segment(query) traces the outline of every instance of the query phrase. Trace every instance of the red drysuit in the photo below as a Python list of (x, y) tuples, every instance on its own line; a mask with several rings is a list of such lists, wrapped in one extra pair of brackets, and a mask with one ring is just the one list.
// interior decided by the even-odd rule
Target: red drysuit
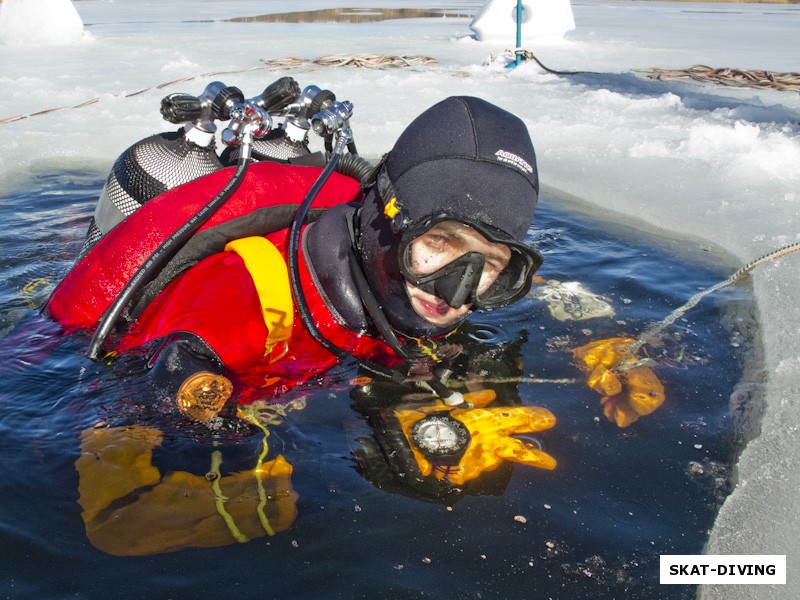
[[(117, 350), (124, 352), (136, 350), (172, 333), (189, 332), (205, 341), (227, 367), (238, 373), (246, 385), (256, 388), (273, 387), (275, 395), (335, 364), (337, 359), (313, 339), (295, 313), (290, 335), (278, 343), (269, 344), (270, 329), (264, 318), (270, 302), (268, 286), (258, 290), (253, 274), (240, 254), (230, 251), (214, 252), (171, 281), (154, 299), (118, 341)], [(69, 330), (92, 329), (127, 281), (154, 250), (222, 188), (233, 171), (225, 169), (166, 192), (146, 203), (100, 240), (57, 287), (48, 304), (49, 315)], [(251, 165), (241, 186), (195, 235), (262, 210), (300, 203), (320, 172), (319, 168), (291, 166), (265, 162)], [(393, 352), (379, 340), (358, 334), (337, 323), (311, 280), (301, 253), (300, 264), (302, 285), (311, 313), (322, 334), (338, 346), (361, 358), (392, 360)], [(315, 200), (311, 209), (325, 208), (360, 199), (357, 181), (334, 172)], [(285, 259), (288, 228), (264, 235)]]

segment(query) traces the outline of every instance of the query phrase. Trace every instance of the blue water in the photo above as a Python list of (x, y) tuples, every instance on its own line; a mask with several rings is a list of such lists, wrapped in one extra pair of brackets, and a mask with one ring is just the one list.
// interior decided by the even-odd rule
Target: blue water
[[(727, 402), (739, 378), (747, 343), (735, 330), (752, 307), (748, 289), (727, 290), (705, 300), (674, 327), (662, 346), (648, 349), (668, 397), (661, 409), (622, 430), (604, 419), (597, 394), (581, 383), (535, 383), (537, 379), (580, 379), (568, 350), (589, 341), (625, 334), (634, 336), (697, 292), (728, 276), (729, 267), (712, 268), (713, 260), (690, 261), (630, 230), (561, 209), (559, 200), (545, 195), (538, 211), (535, 236), (547, 260), (539, 274), (546, 279), (577, 281), (612, 301), (616, 316), (578, 322), (553, 320), (544, 302), (528, 297), (510, 309), (475, 315), (460, 341), (467, 345), (474, 373), (511, 378), (493, 385), (503, 403), (547, 407), (559, 420), (553, 429), (531, 435), (559, 463), (553, 472), (520, 465), (501, 469), (492, 482), (437, 502), (420, 498), (427, 493), (391, 476), (375, 449), (387, 436), (375, 425), (375, 404), (386, 405), (402, 391), (375, 383), (371, 396), (348, 382), (359, 373), (349, 364), (297, 391), (307, 402), (269, 430), (267, 461), (281, 454), (292, 465), (297, 514), (284, 532), (214, 548), (190, 548), (147, 556), (119, 557), (102, 552), (89, 543), (78, 503), (80, 434), (97, 425), (114, 428), (137, 424), (160, 428), (165, 438), (152, 457), (160, 472), (208, 473), (212, 452), (223, 453), (222, 475), (254, 467), (265, 437), (224, 427), (214, 432), (157, 416), (141, 365), (135, 359), (96, 365), (82, 355), (87, 337), (66, 338), (37, 311), (77, 254), (105, 174), (88, 169), (33, 176), (23, 190), (0, 198), (0, 310), (1, 386), (0, 445), (4, 462), (0, 519), (0, 598), (21, 598), (410, 598), (694, 598), (695, 587), (658, 585), (659, 555), (700, 553), (717, 510), (730, 489), (737, 439)], [(156, 533), (142, 524), (133, 537), (146, 541)]]

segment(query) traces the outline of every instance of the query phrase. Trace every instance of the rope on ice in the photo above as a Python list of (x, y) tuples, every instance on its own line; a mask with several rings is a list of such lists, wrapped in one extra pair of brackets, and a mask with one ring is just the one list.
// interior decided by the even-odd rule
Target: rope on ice
[[(389, 68), (417, 68), (436, 63), (437, 59), (427, 56), (415, 55), (361, 54), (357, 55), (328, 55), (309, 60), (293, 57), (262, 59), (263, 66), (212, 72), (177, 79), (132, 92), (112, 95), (111, 98), (129, 98), (154, 90), (160, 90), (177, 84), (214, 76), (236, 74), (260, 70), (273, 70), (312, 67), (326, 67)], [(694, 65), (684, 69), (653, 68), (635, 71), (644, 74), (647, 79), (670, 80), (686, 78), (705, 83), (713, 83), (736, 87), (800, 92), (800, 72), (779, 72), (733, 68), (714, 68), (703, 65)], [(488, 63), (515, 59), (518, 54), (526, 60), (532, 60), (548, 73), (559, 75), (573, 75), (591, 73), (584, 71), (561, 71), (552, 69), (543, 64), (531, 51), (519, 48), (507, 50), (496, 56), (489, 56)], [(102, 101), (99, 96), (77, 104), (50, 108), (26, 114), (17, 115), (0, 119), (0, 125), (64, 110), (82, 108)]]
[[(671, 80), (683, 78), (689, 78), (698, 82), (754, 89), (771, 89), (781, 91), (791, 91), (800, 92), (800, 72), (778, 72), (763, 70), (750, 70), (738, 68), (714, 68), (704, 65), (693, 65), (685, 69), (668, 69), (656, 67), (634, 71), (645, 75), (647, 79), (662, 80)], [(522, 48), (508, 49), (498, 55), (490, 55), (488, 63), (515, 61), (517, 54), (525, 60), (532, 60), (548, 73), (559, 75), (573, 75), (589, 73), (596, 74), (591, 72), (581, 71), (560, 71), (552, 69), (543, 64), (533, 53)]]
[[(112, 95), (111, 98), (129, 98), (154, 90), (160, 90), (177, 84), (205, 78), (263, 70), (276, 70), (311, 66), (330, 67), (340, 67), (351, 66), (363, 68), (414, 68), (434, 63), (438, 60), (428, 56), (406, 55), (365, 54), (361, 55), (332, 55), (322, 56), (312, 60), (308, 60), (292, 57), (273, 59), (262, 59), (263, 66), (257, 66), (233, 70), (210, 72), (194, 76), (184, 77), (132, 92)], [(96, 97), (77, 104), (51, 108), (26, 114), (12, 116), (0, 119), (0, 125), (64, 110), (81, 108), (101, 102), (101, 97)]]
[(749, 70), (737, 68), (720, 68), (716, 69), (705, 65), (693, 65), (685, 69), (674, 69), (654, 68), (637, 71), (646, 74), (647, 79), (668, 80), (686, 78), (705, 83), (709, 82), (728, 86), (759, 89), (771, 89), (781, 91), (791, 91), (800, 92), (800, 73), (794, 72), (777, 72), (762, 70)]
[(308, 66), (338, 67), (351, 66), (361, 68), (413, 68), (439, 62), (432, 57), (417, 55), (362, 54), (360, 55), (332, 55), (322, 56), (310, 61), (292, 57), (266, 60), (261, 61), (273, 68), (294, 68)]

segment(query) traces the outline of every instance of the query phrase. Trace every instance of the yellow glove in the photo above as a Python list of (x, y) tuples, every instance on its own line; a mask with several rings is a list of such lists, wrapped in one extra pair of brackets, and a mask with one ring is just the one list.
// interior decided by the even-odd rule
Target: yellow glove
[(573, 355), (580, 369), (588, 374), (587, 383), (589, 387), (603, 396), (601, 402), (605, 416), (620, 427), (628, 427), (640, 417), (654, 412), (665, 400), (664, 386), (650, 368), (643, 366), (637, 366), (638, 359), (627, 351), (628, 347), (636, 341), (629, 338), (609, 338), (584, 345), (574, 350)]
[[(540, 431), (553, 427), (556, 420), (554, 415), (546, 409), (537, 407), (463, 408), (452, 410), (443, 405), (417, 406), (394, 411), (423, 476), (433, 475), (456, 485), (461, 485), (497, 468), (506, 461), (520, 463), (550, 470), (556, 467), (556, 459), (544, 452), (527, 444), (511, 435)], [(459, 443), (468, 444), (459, 459), (442, 464), (425, 452), (427, 443), (434, 445), (452, 444), (456, 448)], [(427, 423), (428, 431), (421, 430)]]

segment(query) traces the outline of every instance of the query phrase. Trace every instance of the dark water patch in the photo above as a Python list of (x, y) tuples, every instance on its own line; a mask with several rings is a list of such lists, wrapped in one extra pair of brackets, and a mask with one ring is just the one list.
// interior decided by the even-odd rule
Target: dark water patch
[(308, 11), (298, 11), (260, 15), (249, 17), (237, 17), (224, 20), (228, 22), (259, 23), (363, 23), (399, 19), (452, 17), (457, 18), (470, 18), (474, 15), (467, 12), (450, 9), (375, 8), (334, 8)]
[(0, 270), (3, 274), (0, 280), (0, 304), (4, 308), (0, 314), (0, 337), (9, 332), (14, 323), (29, 310), (41, 307), (56, 283), (74, 261), (80, 248), (80, 238), (84, 234), (102, 185), (102, 176), (94, 170), (54, 174), (41, 174), (33, 177), (26, 188), (0, 198), (0, 209), (3, 219), (0, 229)]
[[(8, 330), (1, 341), (0, 450), (5, 459), (0, 514), (0, 595), (11, 598), (117, 598), (215, 596), (318, 598), (694, 598), (694, 587), (658, 585), (659, 555), (701, 553), (718, 507), (729, 492), (736, 447), (729, 397), (740, 383), (743, 357), (750, 351), (751, 337), (740, 335), (753, 304), (747, 287), (728, 289), (704, 300), (648, 351), (668, 398), (659, 409), (622, 430), (604, 417), (599, 394), (587, 388), (569, 352), (578, 345), (613, 336), (635, 336), (693, 295), (729, 275), (706, 258), (698, 264), (630, 231), (564, 210), (545, 194), (532, 235), (547, 259), (539, 274), (545, 281), (578, 282), (610, 303), (615, 315), (579, 321), (553, 319), (546, 302), (531, 295), (508, 309), (476, 314), (462, 334), (451, 340), (467, 349), (453, 376), (495, 391), (499, 407), (548, 408), (558, 419), (551, 429), (523, 432), (522, 441), (555, 457), (559, 465), (552, 471), (506, 462), (467, 485), (443, 487), (415, 473), (413, 452), (398, 427), (398, 414), (410, 401), (430, 397), (418, 388), (358, 380), (358, 369), (350, 363), (296, 390), (291, 405), (270, 408), (267, 430), (193, 427), (169, 416), (170, 399), (154, 396), (141, 361), (135, 357), (97, 363), (85, 359), (86, 336), (66, 337), (18, 295), (24, 280), (37, 275), (56, 281), (68, 271), (78, 250), (103, 179), (99, 174), (66, 172), (33, 180), (25, 193), (0, 198), (2, 319)], [(255, 467), (291, 464), (291, 476), (264, 478), (263, 512), (272, 536), (259, 518)], [(227, 511), (247, 542), (237, 542), (222, 515)], [(216, 508), (213, 484), (217, 477), (226, 500)], [(86, 510), (97, 512), (85, 525)]]

